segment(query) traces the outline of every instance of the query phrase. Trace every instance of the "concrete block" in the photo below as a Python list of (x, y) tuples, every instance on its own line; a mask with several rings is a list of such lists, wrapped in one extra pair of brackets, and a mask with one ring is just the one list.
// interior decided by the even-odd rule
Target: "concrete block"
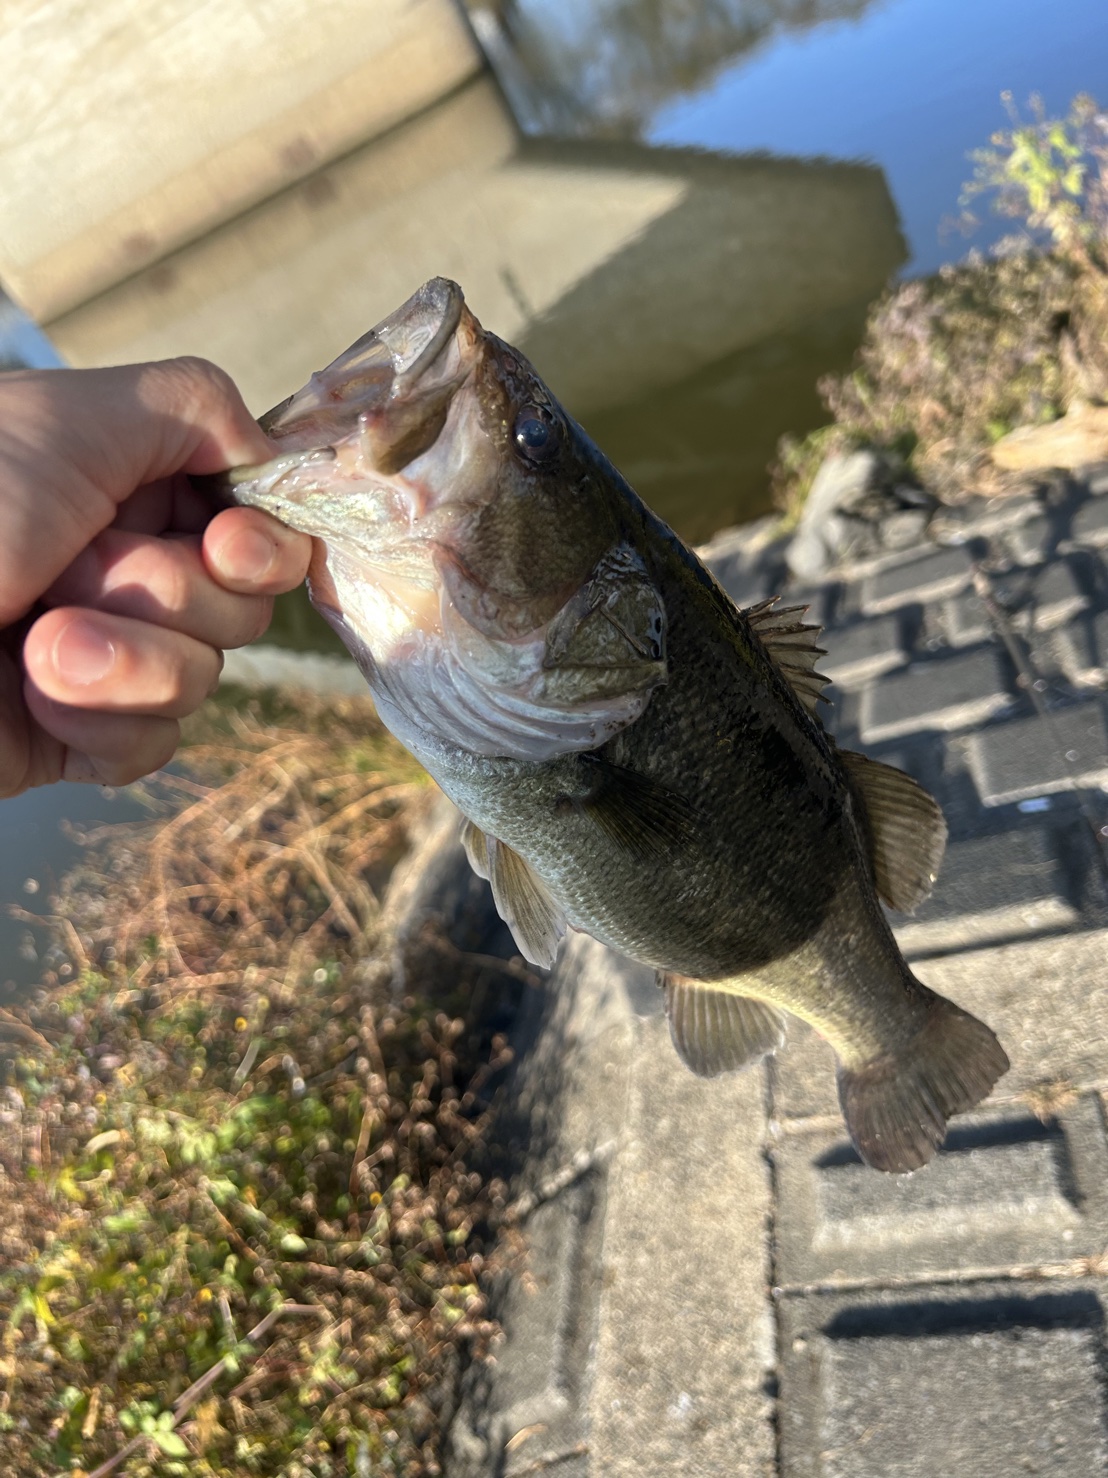
[(611, 1167), (603, 1262), (603, 1280), (591, 1402), (590, 1474), (612, 1478), (694, 1474), (768, 1478), (774, 1469), (771, 1409), (763, 1384), (775, 1361), (767, 1307), (769, 1180), (761, 1149), (764, 1121), (762, 1074), (750, 1072), (713, 1080), (698, 1079), (676, 1058), (663, 1017), (640, 1022), (623, 1144)]
[(970, 585), (971, 573), (966, 553), (956, 548), (931, 551), (877, 571), (866, 578), (862, 590), (862, 605), (867, 614), (874, 615), (914, 602), (925, 602), (956, 594)]
[(1095, 786), (1108, 783), (1108, 736), (1102, 704), (1087, 702), (1048, 713), (989, 726), (970, 736), (966, 748), (968, 762), (984, 806), (996, 806), (1071, 789), (1074, 785)]
[(1098, 1255), (1108, 1243), (1108, 1152), (1103, 1115), (1097, 1094), (1084, 1094), (1045, 1122), (1021, 1106), (955, 1119), (943, 1149), (925, 1169), (908, 1176), (875, 1176), (861, 1163), (842, 1133), (831, 1129), (783, 1135), (773, 1152), (778, 1198), (775, 1271), (778, 1284), (787, 1287), (873, 1279), (906, 1280), (1020, 1266), (1043, 1266)]
[(1101, 1374), (1104, 1353), (1104, 1313), (1101, 1286), (1093, 1280), (1068, 1280), (1044, 1289), (1033, 1284), (985, 1282), (933, 1289), (897, 1289), (851, 1296), (780, 1300), (782, 1351), (781, 1478), (1009, 1478), (1018, 1473), (1050, 1474), (1054, 1478), (1089, 1478), (1108, 1464), (1105, 1397)]
[(939, 614), (940, 629), (948, 643), (953, 647), (964, 647), (989, 640), (993, 635), (992, 623), (984, 604), (978, 596), (971, 591), (967, 590), (942, 602)]
[(1069, 878), (1061, 863), (1066, 841), (1050, 821), (1028, 822), (1003, 831), (950, 841), (933, 893), (911, 916), (896, 915), (895, 933), (901, 948), (909, 958), (959, 948), (972, 948), (1076, 925), (1081, 917), (1071, 895)]
[(1102, 498), (1090, 498), (1077, 509), (1072, 520), (1070, 534), (1072, 541), (1079, 544), (1100, 547), (1108, 544), (1108, 503)]
[(1012, 700), (994, 648), (983, 646), (961, 653), (914, 664), (867, 688), (861, 701), (860, 722), (862, 737), (868, 744), (928, 729), (949, 731), (981, 723), (1009, 708)]
[[(764, 1157), (764, 1076), (757, 1071), (709, 1081), (693, 1076), (673, 1050), (652, 972), (628, 963), (585, 936), (573, 936), (547, 985), (533, 993), (540, 1005), (534, 1042), (522, 1052), (498, 1131), (524, 1158), (523, 1193), (539, 1200), (514, 1237), (520, 1254), (511, 1260), (497, 1306), (507, 1334), (494, 1363), (471, 1372), (451, 1433), (450, 1478), (511, 1477), (549, 1465), (580, 1478), (722, 1472), (772, 1478), (774, 1440), (765, 1381), (776, 1360), (767, 1305), (770, 1184)], [(543, 1184), (558, 1184), (583, 1154), (603, 1148), (603, 1165), (544, 1200)]]
[(1089, 599), (1072, 565), (1064, 560), (1059, 560), (1047, 566), (1036, 576), (1031, 594), (1033, 628), (1039, 631), (1051, 629), (1066, 622), (1089, 605)]
[(903, 665), (908, 655), (897, 616), (892, 614), (842, 627), (832, 627), (825, 631), (819, 641), (828, 651), (818, 666), (837, 684), (846, 688), (855, 688)]
[(1056, 536), (1052, 520), (1046, 515), (1041, 513), (1003, 531), (1000, 540), (1003, 546), (1017, 563), (1027, 566), (1039, 565), (1048, 559), (1056, 543)]
[(1108, 610), (1084, 618), (1073, 620), (1058, 629), (1051, 644), (1054, 656), (1069, 680), (1079, 685), (1103, 686), (1108, 683)]
[(974, 497), (956, 506), (940, 508), (933, 517), (929, 529), (930, 538), (945, 546), (959, 546), (973, 539), (981, 539), (1018, 526), (1040, 514), (1043, 506), (1041, 499), (1033, 493), (999, 498)]

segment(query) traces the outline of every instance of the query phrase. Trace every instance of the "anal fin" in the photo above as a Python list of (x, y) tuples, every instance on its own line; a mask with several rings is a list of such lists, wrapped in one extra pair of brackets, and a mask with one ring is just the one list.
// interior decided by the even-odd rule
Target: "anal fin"
[(664, 992), (666, 1013), (674, 1046), (682, 1059), (693, 1072), (702, 1077), (713, 1077), (748, 1066), (780, 1047), (785, 1040), (785, 1020), (781, 1011), (761, 1000), (718, 989), (672, 974), (659, 972), (658, 981)]

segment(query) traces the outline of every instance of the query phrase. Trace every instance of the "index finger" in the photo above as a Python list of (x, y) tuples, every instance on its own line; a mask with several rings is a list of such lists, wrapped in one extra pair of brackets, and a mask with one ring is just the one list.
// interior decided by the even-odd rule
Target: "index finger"
[(271, 448), (227, 374), (204, 360), (185, 358), (146, 364), (94, 370), (17, 371), (0, 376), (0, 627), (18, 618), (99, 532), (112, 523), (118, 507), (142, 484), (152, 483), (178, 472), (205, 473), (267, 458)]

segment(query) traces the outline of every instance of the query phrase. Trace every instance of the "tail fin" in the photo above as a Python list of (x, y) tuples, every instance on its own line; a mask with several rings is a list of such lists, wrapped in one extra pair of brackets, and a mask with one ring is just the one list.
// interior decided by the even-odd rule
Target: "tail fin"
[(912, 1042), (901, 1053), (881, 1057), (854, 1069), (838, 1068), (839, 1095), (844, 1117), (856, 1150), (867, 1164), (883, 1171), (902, 1172), (916, 1169), (929, 1161), (945, 1137), (948, 1117), (979, 1104), (1009, 1066), (1008, 1058), (990, 1028), (940, 995), (930, 995), (928, 1018)]

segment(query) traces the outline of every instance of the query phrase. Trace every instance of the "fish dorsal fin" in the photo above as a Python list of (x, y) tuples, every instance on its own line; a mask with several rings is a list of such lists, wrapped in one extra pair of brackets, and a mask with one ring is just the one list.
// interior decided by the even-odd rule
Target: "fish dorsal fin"
[(564, 801), (590, 819), (614, 841), (633, 855), (643, 859), (670, 854), (686, 845), (693, 834), (693, 809), (683, 797), (639, 771), (617, 765), (598, 755), (584, 754), (577, 760), (583, 784), (580, 793), (563, 797)]
[(775, 664), (789, 683), (800, 702), (810, 714), (815, 715), (818, 703), (823, 699), (822, 689), (830, 680), (815, 670), (816, 664), (826, 652), (815, 644), (821, 628), (817, 625), (803, 623), (800, 618), (807, 612), (807, 606), (789, 606), (776, 609), (778, 597), (773, 597), (745, 610), (743, 614)]
[(509, 928), (520, 951), (530, 963), (547, 968), (552, 965), (567, 924), (566, 916), (532, 868), (518, 853), (497, 839), (488, 836), (467, 819), (463, 825), (462, 842), (471, 866), (478, 875), (490, 881), (497, 911)]
[(677, 975), (659, 972), (658, 981), (664, 992), (666, 1013), (674, 1046), (686, 1065), (699, 1076), (712, 1077), (750, 1065), (780, 1047), (785, 1039), (785, 1019), (778, 1009), (761, 1000), (706, 986)]
[(929, 895), (941, 864), (947, 836), (947, 825), (937, 802), (923, 787), (902, 771), (858, 753), (841, 750), (840, 755), (846, 774), (863, 804), (877, 891), (884, 902), (897, 911), (911, 912)]

